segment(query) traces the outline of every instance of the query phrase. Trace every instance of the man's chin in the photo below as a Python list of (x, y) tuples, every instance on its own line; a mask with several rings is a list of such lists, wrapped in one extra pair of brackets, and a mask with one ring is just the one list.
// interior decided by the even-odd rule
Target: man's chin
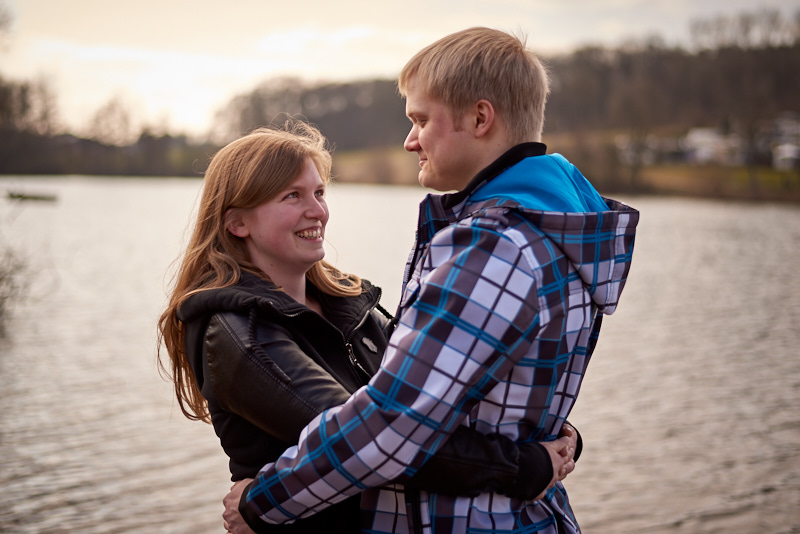
[(419, 183), (424, 187), (440, 193), (448, 193), (453, 192), (458, 190), (452, 187), (448, 187), (441, 183), (434, 180), (429, 177), (425, 177), (421, 175), (419, 177)]
[(434, 177), (427, 173), (423, 170), (421, 170), (418, 175), (418, 180), (421, 185), (426, 188), (438, 191), (441, 189), (437, 188), (435, 177)]

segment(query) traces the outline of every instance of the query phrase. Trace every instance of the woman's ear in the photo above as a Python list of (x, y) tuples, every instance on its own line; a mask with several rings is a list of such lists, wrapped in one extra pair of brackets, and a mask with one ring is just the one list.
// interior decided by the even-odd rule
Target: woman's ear
[(241, 209), (231, 208), (226, 211), (224, 219), (226, 228), (228, 232), (237, 237), (244, 238), (249, 235), (249, 230), (245, 220)]

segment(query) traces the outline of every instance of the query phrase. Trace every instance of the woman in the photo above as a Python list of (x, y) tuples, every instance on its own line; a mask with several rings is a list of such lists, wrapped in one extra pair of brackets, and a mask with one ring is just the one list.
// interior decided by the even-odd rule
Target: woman
[[(260, 129), (227, 145), (214, 156), (207, 171), (196, 225), (179, 269), (169, 304), (159, 321), (159, 334), (169, 356), (168, 366), (180, 407), (187, 418), (211, 422), (227, 455), (233, 481), (254, 477), (260, 469), (297, 441), (300, 430), (321, 411), (342, 403), (375, 373), (387, 343), (388, 315), (379, 307), (380, 290), (356, 276), (343, 274), (324, 261), (323, 237), (329, 214), (325, 201), (325, 188), (330, 176), (331, 159), (319, 130), (298, 122), (284, 130)], [(522, 498), (533, 498), (575, 467), (572, 458), (577, 438), (562, 438), (545, 446), (537, 444), (516, 445), (504, 436), (485, 436), (466, 428), (459, 429), (441, 450), (407, 484), (459, 494), (497, 489)], [(248, 522), (257, 528), (290, 532), (330, 532), (333, 524), (342, 532), (359, 532), (359, 499), (350, 499), (309, 518), (283, 527), (268, 526), (253, 518)]]

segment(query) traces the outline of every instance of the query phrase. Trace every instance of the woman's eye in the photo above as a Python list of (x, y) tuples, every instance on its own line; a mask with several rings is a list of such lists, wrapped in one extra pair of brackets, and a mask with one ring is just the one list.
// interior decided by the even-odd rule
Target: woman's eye
[(297, 192), (290, 192), (292, 193), (288, 193), (285, 198), (296, 198), (299, 196)]
[(316, 196), (320, 197), (324, 197), (325, 196), (325, 192), (324, 190), (320, 190), (316, 192)]

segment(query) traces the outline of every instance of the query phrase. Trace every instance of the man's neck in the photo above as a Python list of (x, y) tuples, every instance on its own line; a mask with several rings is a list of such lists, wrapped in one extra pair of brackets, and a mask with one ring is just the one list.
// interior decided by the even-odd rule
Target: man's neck
[(459, 191), (448, 195), (444, 195), (443, 204), (444, 208), (450, 208), (458, 204), (470, 195), (481, 184), (493, 178), (507, 168), (515, 164), (526, 157), (546, 155), (547, 146), (539, 142), (529, 142), (512, 146), (506, 151), (502, 153), (475, 174), (469, 182)]

